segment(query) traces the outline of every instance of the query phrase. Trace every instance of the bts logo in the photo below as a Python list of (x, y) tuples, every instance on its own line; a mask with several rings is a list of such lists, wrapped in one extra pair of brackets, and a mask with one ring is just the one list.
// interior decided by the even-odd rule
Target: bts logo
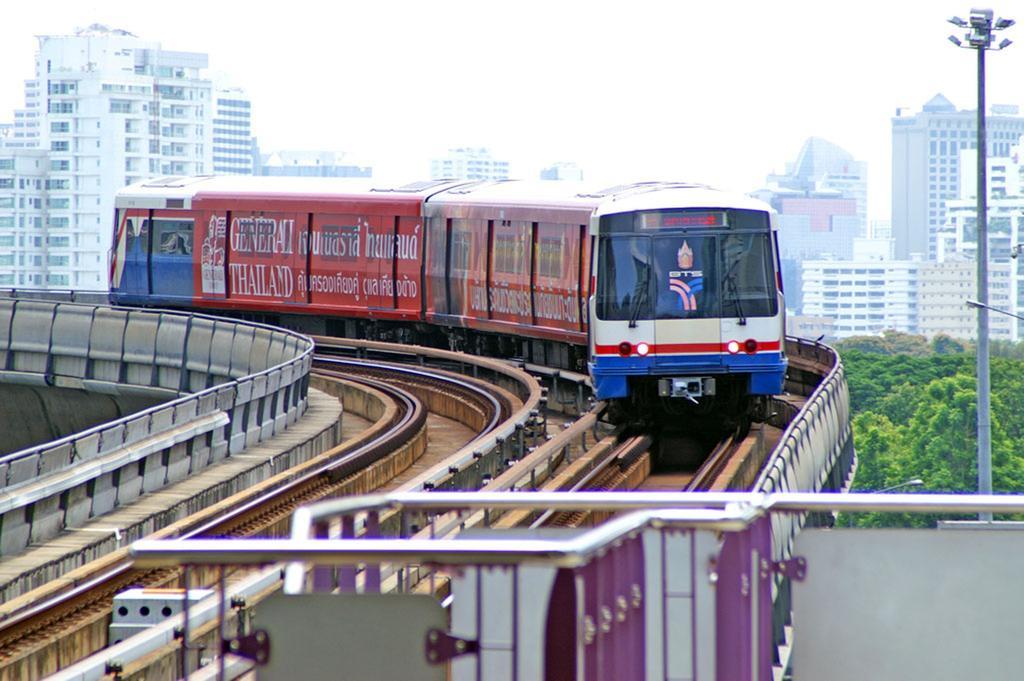
[(692, 268), (693, 264), (693, 252), (686, 241), (684, 240), (681, 246), (677, 252), (677, 264), (681, 270), (688, 270)]
[(681, 271), (669, 272), (669, 288), (679, 296), (683, 310), (691, 312), (696, 311), (698, 307), (697, 294), (703, 290), (703, 272), (699, 270), (693, 270), (694, 262), (694, 252), (685, 239), (676, 254), (677, 264)]

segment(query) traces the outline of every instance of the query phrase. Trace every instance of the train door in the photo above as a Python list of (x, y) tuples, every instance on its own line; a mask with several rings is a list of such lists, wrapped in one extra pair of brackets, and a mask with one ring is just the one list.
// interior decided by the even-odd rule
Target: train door
[(534, 310), (537, 325), (562, 329), (569, 331), (581, 331), (580, 283), (581, 279), (580, 228), (574, 225), (539, 223), (537, 229), (535, 274), (533, 290)]
[(227, 243), (227, 226), (231, 213), (212, 211), (202, 214), (196, 228), (196, 248), (199, 252), (198, 297), (202, 299), (222, 299), (226, 297)]
[(425, 314), (428, 319), (433, 315), (449, 315), (448, 303), (450, 279), (448, 275), (448, 269), (451, 220), (438, 216), (427, 218), (427, 243), (424, 269), (425, 286), (427, 290), (424, 294), (425, 302)]
[(366, 224), (363, 216), (351, 214), (339, 214), (317, 213), (313, 217), (309, 239), (310, 253), (308, 260), (309, 299), (310, 303), (358, 312), (364, 311), (366, 307), (362, 292), (362, 279), (365, 271), (361, 255), (366, 235)]
[(308, 217), (306, 213), (240, 210), (231, 212), (227, 233), (228, 251), (226, 255), (228, 287), (232, 299), (256, 303), (304, 303), (307, 295), (298, 281), (306, 266), (306, 257), (302, 250), (303, 244), (299, 236), (306, 228)]
[(150, 220), (150, 290), (154, 296), (169, 298), (192, 300), (194, 294), (193, 269), (193, 253), (195, 226), (195, 214), (179, 211), (154, 211)]
[(117, 210), (117, 225), (111, 257), (111, 289), (121, 295), (130, 296), (146, 296), (150, 294), (149, 283), (149, 255), (150, 223), (148, 210), (122, 208)]
[(531, 298), (530, 291), (532, 223), (520, 221), (498, 220), (493, 221), (491, 263), (491, 276), (489, 288), (491, 319), (526, 325), (532, 324)]
[(489, 304), (486, 286), (487, 274), (487, 221), (472, 219), (452, 219), (449, 245), (448, 290), (449, 313), (459, 317), (484, 319), (488, 318)]
[(365, 243), (363, 250), (365, 269), (362, 275), (361, 291), (365, 307), (369, 310), (393, 310), (394, 300), (392, 286), (392, 278), (394, 266), (394, 249), (395, 227), (394, 218), (374, 215), (364, 217)]
[(419, 216), (405, 216), (395, 219), (395, 252), (394, 267), (392, 275), (394, 292), (394, 308), (407, 317), (418, 317), (422, 306), (421, 271), (423, 230), (422, 225), (423, 219)]
[(655, 323), (655, 365), (660, 369), (671, 370), (677, 368), (699, 371), (722, 366), (721, 343), (720, 302), (718, 293), (719, 261), (716, 246), (719, 237), (705, 233), (685, 232), (681, 234), (662, 234), (652, 238), (652, 261), (651, 284)]

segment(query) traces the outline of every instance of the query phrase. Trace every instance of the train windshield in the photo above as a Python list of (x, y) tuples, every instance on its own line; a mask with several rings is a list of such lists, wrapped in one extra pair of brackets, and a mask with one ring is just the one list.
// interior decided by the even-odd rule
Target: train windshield
[(687, 232), (651, 235), (610, 235), (601, 239), (596, 300), (598, 318), (608, 320), (686, 319), (728, 317), (767, 317), (777, 315), (777, 300), (769, 239), (766, 233)]

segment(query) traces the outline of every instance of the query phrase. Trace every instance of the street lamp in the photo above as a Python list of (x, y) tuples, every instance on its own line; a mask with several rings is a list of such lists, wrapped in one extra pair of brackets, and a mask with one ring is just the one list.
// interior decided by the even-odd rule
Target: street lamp
[[(874, 490), (874, 493), (884, 493), (907, 487), (918, 487), (924, 485), (924, 481), (918, 477), (914, 479), (911, 479), (898, 484), (886, 487), (878, 490)], [(844, 512), (847, 521), (846, 526), (851, 528), (854, 527), (854, 519), (855, 511)]]
[(916, 487), (924, 485), (924, 480), (917, 478), (915, 479), (908, 480), (902, 483), (884, 488), (876, 491), (876, 493), (880, 493), (887, 492), (906, 487)]
[[(989, 9), (972, 9), (968, 21), (955, 16), (948, 21), (956, 26), (971, 29), (964, 35), (963, 42), (951, 35), (950, 40), (959, 47), (976, 50), (978, 58), (977, 153), (977, 283), (978, 295), (977, 362), (978, 494), (990, 494), (992, 485), (991, 454), (990, 384), (988, 318), (988, 247), (985, 106), (985, 51), (1005, 49), (1012, 41), (1006, 40), (993, 47), (993, 32), (1013, 26), (1014, 20), (1001, 18), (993, 22), (993, 11)], [(991, 520), (991, 513), (979, 513), (980, 520)]]
[(1024, 320), (1024, 316), (1016, 314), (1004, 309), (980, 303), (979, 301), (969, 299), (965, 301), (968, 306), (974, 307), (979, 309), (983, 308), (992, 311), (1021, 320)]

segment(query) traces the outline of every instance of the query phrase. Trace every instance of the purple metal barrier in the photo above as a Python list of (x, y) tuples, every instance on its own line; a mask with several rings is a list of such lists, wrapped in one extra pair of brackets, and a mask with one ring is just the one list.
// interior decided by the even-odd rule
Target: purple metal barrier
[(772, 605), (771, 582), (772, 577), (771, 524), (766, 516), (752, 522), (746, 531), (727, 533), (717, 564), (716, 635), (716, 678), (737, 681), (760, 681), (772, 678)]
[[(644, 677), (644, 623), (642, 605), (642, 585), (644, 581), (644, 556), (641, 537), (634, 537), (623, 541), (578, 570), (576, 574), (582, 577), (584, 597), (584, 678), (589, 681), (609, 678), (624, 679), (640, 679)], [(592, 628), (593, 638), (588, 634)]]

